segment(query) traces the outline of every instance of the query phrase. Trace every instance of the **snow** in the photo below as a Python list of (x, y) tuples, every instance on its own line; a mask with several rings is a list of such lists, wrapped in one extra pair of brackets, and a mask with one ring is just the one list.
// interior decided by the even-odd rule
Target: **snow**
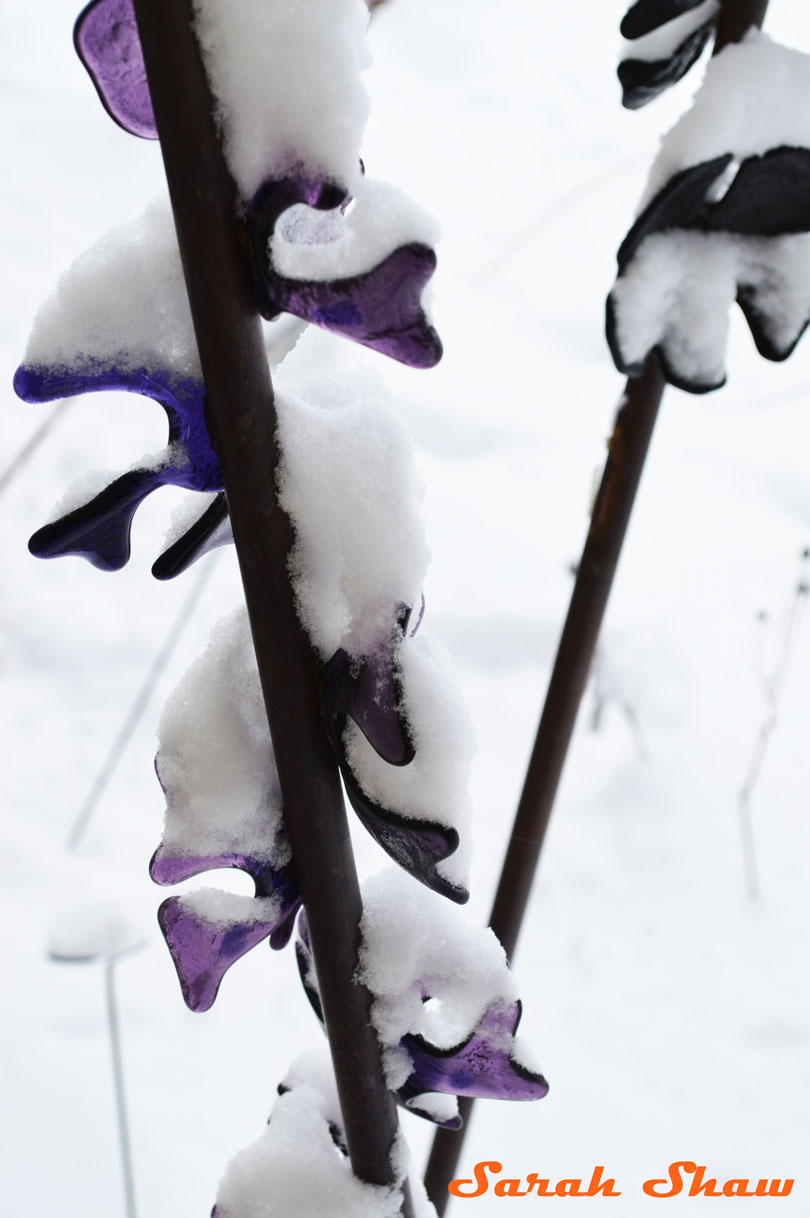
[(184, 855), (234, 853), (266, 859), (273, 857), (278, 867), (289, 858), (289, 848), (275, 841), (281, 824), (281, 798), (246, 611), (241, 607), (217, 623), (205, 653), (196, 660), (166, 704), (159, 728), (158, 770), (167, 800), (163, 845), (166, 852)]
[(143, 927), (134, 919), (128, 909), (110, 900), (85, 900), (71, 904), (58, 912), (50, 937), (48, 951), (51, 958), (69, 962), (77, 962), (113, 958), (144, 945), (146, 938)]
[(244, 199), (250, 199), (266, 176), (281, 177), (299, 167), (314, 178), (328, 178), (353, 189), (359, 177), (360, 141), (368, 110), (368, 97), (360, 76), (370, 61), (364, 37), (369, 15), (364, 0), (309, 0), (305, 6), (289, 0), (258, 6), (250, 0), (231, 0), (225, 7), (215, 0), (194, 0), (197, 29), (225, 137), (226, 156)]
[(292, 519), (297, 536), (292, 561), (299, 612), (313, 642), (325, 660), (342, 645), (353, 655), (364, 655), (390, 635), (398, 604), (418, 605), (429, 556), (420, 511), (422, 485), (413, 467), (411, 439), (401, 418), (396, 414), (381, 376), (371, 369), (350, 370), (337, 367), (342, 340), (312, 332), (305, 335), (280, 367), (276, 380), (278, 431), (282, 454), (279, 469), (279, 500)]
[[(470, 1036), (488, 1007), (513, 1003), (518, 996), (516, 981), (508, 968), (504, 952), (491, 930), (482, 928), (467, 911), (419, 885), (399, 870), (389, 869), (368, 879), (362, 889), (364, 907), (359, 976), (373, 994), (372, 1020), (383, 1048), (386, 1076), (392, 1089), (402, 1086), (411, 1071), (410, 1061), (398, 1044), (407, 1033), (418, 1034), (439, 1048), (448, 1049)], [(425, 991), (433, 1001), (423, 1002)]]
[(276, 271), (287, 277), (310, 280), (340, 279), (359, 275), (373, 268), (397, 247), (413, 242), (434, 246), (439, 236), (435, 220), (415, 205), (399, 188), (363, 177), (343, 220), (339, 209), (325, 213), (298, 204), (286, 212), (269, 243), (269, 254)]
[(334, 1144), (322, 1110), (321, 1096), (314, 1088), (303, 1085), (283, 1095), (275, 1102), (267, 1129), (254, 1144), (238, 1154), (228, 1165), (217, 1196), (217, 1218), (301, 1218), (397, 1218), (401, 1208), (401, 1193), (398, 1188), (364, 1184), (354, 1176), (346, 1158)]
[[(810, 56), (778, 43), (766, 33), (750, 30), (742, 43), (728, 46), (708, 63), (703, 81), (694, 98), (693, 104), (662, 139), (660, 151), (653, 164), (638, 210), (642, 210), (673, 175), (683, 169), (729, 152), (739, 159), (781, 146), (810, 147)], [(746, 87), (746, 81), (757, 81), (755, 89)]]
[(87, 370), (101, 363), (129, 372), (142, 366), (173, 371), (179, 376), (199, 375), (199, 362), (170, 207), (165, 199), (155, 200), (138, 220), (115, 227), (77, 258), (61, 277), (56, 290), (37, 314), (25, 354), (25, 365), (69, 371)]
[(105, 470), (86, 471), (77, 478), (73, 480), (48, 513), (47, 522), (55, 521), (91, 500), (124, 471), (120, 470)]
[(183, 894), (179, 899), (184, 912), (203, 920), (214, 929), (225, 929), (240, 923), (251, 923), (261, 921), (270, 923), (279, 916), (282, 901), (275, 897), (252, 897), (208, 887), (202, 887)]
[[(525, 1004), (521, 1031), (537, 1049), (552, 1090), (540, 1104), (477, 1103), (458, 1174), (471, 1179), (476, 1161), (499, 1160), (509, 1176), (589, 1177), (596, 1162), (617, 1180), (621, 1218), (654, 1218), (660, 1209), (640, 1185), (685, 1155), (723, 1176), (796, 1176), (791, 1196), (750, 1205), (763, 1218), (807, 1218), (810, 1073), (807, 874), (810, 633), (807, 618), (794, 638), (777, 719), (751, 804), (762, 897), (747, 899), (738, 830), (738, 795), (765, 715), (758, 651), (778, 652), (810, 535), (808, 478), (810, 347), (804, 342), (783, 366), (761, 361), (739, 316), (731, 315), (728, 386), (705, 399), (667, 390), (608, 610), (600, 651), (614, 691), (593, 730), (595, 689), (586, 695), (514, 964)], [(427, 490), (423, 510), (431, 550), (425, 624), (451, 651), (475, 725), (471, 910), (485, 924), (583, 539), (592, 484), (622, 387), (603, 342), (603, 301), (659, 136), (689, 104), (693, 76), (638, 113), (621, 110), (612, 51), (626, 2), (597, 3), (572, 21), (570, 8), (522, 1), (496, 9), (480, 0), (387, 2), (377, 9), (369, 32), (376, 60), (367, 78), (374, 101), (362, 153), (374, 172), (419, 195), (438, 215), (444, 236), (436, 278), (436, 321), (446, 356), (430, 373), (396, 369), (372, 352), (352, 351), (351, 362), (382, 370), (406, 416)], [(54, 966), (45, 958), (57, 914), (103, 879), (127, 910), (153, 918), (163, 895), (146, 874), (165, 805), (151, 766), (164, 698), (241, 592), (232, 551), (222, 556), (76, 854), (60, 845), (196, 575), (161, 584), (148, 577), (176, 491), (160, 490), (138, 512), (129, 567), (106, 576), (77, 560), (35, 562), (25, 540), (66, 484), (86, 467), (123, 468), (164, 438), (163, 412), (129, 394), (111, 426), (110, 402), (91, 395), (74, 402), (4, 491), (0, 519), (5, 591), (0, 616), (3, 740), (0, 875), (5, 990), (0, 1041), (2, 1188), (9, 1213), (107, 1218), (123, 1210), (101, 970)], [(303, 996), (290, 950), (248, 952), (204, 1017), (185, 1009), (162, 941), (115, 966), (138, 1209), (152, 1218), (196, 1218), (209, 1212), (225, 1161), (259, 1134), (288, 1063), (322, 1036)], [(45, 0), (3, 13), (4, 157), (0, 347), (8, 386), (38, 303), (51, 291), (57, 270), (161, 189), (160, 150), (123, 134), (104, 113), (69, 44), (73, 11)], [(2, 406), (5, 466), (51, 411), (18, 402), (8, 387)], [(783, 0), (767, 13), (772, 36), (810, 51), (810, 8)], [(417, 1165), (424, 1162), (433, 1130), (405, 1111), (401, 1121)], [(355, 846), (363, 875), (379, 868), (379, 849), (358, 826)], [(501, 1218), (504, 1198), (477, 1198), (476, 1218)], [(700, 1202), (675, 1196), (666, 1215), (695, 1218)]]
[[(163, 550), (168, 549), (183, 536), (211, 505), (217, 497), (217, 492), (205, 493), (196, 492), (185, 495), (172, 511), (163, 538)], [(220, 538), (232, 537), (229, 519), (223, 521), (212, 536), (212, 545), (217, 543)]]
[[(328, 1050), (324, 1047), (298, 1056), (285, 1074), (280, 1098), (274, 1104), (267, 1130), (255, 1144), (238, 1154), (228, 1166), (219, 1189), (217, 1218), (286, 1218), (356, 1218), (395, 1218), (400, 1213), (401, 1189), (362, 1184), (348, 1172), (345, 1154), (334, 1145), (333, 1130), (344, 1139), (336, 1088)], [(410, 1156), (401, 1135), (393, 1145), (391, 1159), (396, 1181), (402, 1181), (411, 1169)], [(415, 1218), (435, 1218), (435, 1208), (430, 1204), (418, 1179), (410, 1180)]]
[(778, 350), (787, 350), (799, 336), (810, 314), (810, 238), (803, 234), (768, 239), (674, 230), (653, 235), (644, 241), (612, 291), (618, 343), (628, 366), (643, 362), (648, 352), (660, 343), (670, 365), (682, 381), (716, 386), (724, 380), (730, 310), (741, 284), (755, 289), (758, 311), (766, 316), (765, 335)]
[(715, 15), (720, 7), (719, 0), (704, 0), (694, 8), (666, 22), (642, 37), (632, 40), (626, 39), (622, 41), (620, 57), (652, 62), (669, 58), (686, 39)]

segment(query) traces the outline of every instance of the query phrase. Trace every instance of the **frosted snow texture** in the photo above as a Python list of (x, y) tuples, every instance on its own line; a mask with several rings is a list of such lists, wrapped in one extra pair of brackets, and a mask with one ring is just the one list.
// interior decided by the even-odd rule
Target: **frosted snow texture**
[[(505, 954), (491, 930), (479, 927), (466, 912), (423, 887), (418, 887), (403, 873), (390, 869), (371, 878), (363, 886), (362, 944), (360, 954), (360, 976), (373, 994), (372, 1021), (383, 1046), (387, 1078), (392, 1089), (402, 1087), (410, 1071), (410, 1059), (401, 1052), (400, 1041), (408, 1034), (419, 1036), (438, 1048), (448, 1049), (470, 1035), (491, 1005), (507, 1006), (517, 1000), (517, 984), (507, 965)], [(426, 992), (432, 1001), (424, 1002)]]
[[(514, 1040), (522, 1013), (502, 950), (492, 934), (454, 916), (446, 917), (447, 906), (431, 893), (429, 905), (422, 893), (412, 905), (408, 882), (399, 873), (391, 880), (385, 875), (365, 886), (359, 976), (372, 990), (372, 1021), (380, 1041), (387, 1080), (399, 1102), (418, 1115), (451, 1129), (459, 1127), (457, 1104), (437, 1097), (443, 1095), (528, 1101), (543, 1098), (549, 1090), (544, 1077), (526, 1065), (524, 1049)], [(304, 913), (300, 915), (296, 953), (301, 979), (315, 1012), (322, 1021), (322, 1008)]]
[(659, 347), (669, 380), (686, 388), (703, 390), (719, 387), (726, 379), (725, 358), (730, 307), (738, 296), (738, 285), (750, 285), (744, 304), (755, 319), (757, 344), (764, 355), (778, 359), (789, 353), (802, 333), (810, 316), (810, 239), (804, 235), (763, 238), (674, 230), (647, 237), (627, 270), (619, 277), (611, 294), (616, 343), (626, 372), (639, 371), (649, 350)]
[(356, 186), (353, 200), (344, 215), (339, 207), (325, 213), (300, 203), (291, 207), (282, 216), (269, 243), (269, 255), (276, 271), (284, 276), (300, 279), (323, 280), (352, 277), (369, 271), (399, 246), (417, 242), (430, 246), (438, 240), (438, 226), (434, 218), (413, 203), (398, 187), (363, 177)]
[(213, 855), (233, 853), (269, 860), (277, 867), (290, 860), (286, 839), (278, 837), (282, 827), (281, 797), (246, 610), (241, 607), (215, 625), (206, 651), (195, 661), (167, 702), (159, 727), (159, 749), (156, 763), (167, 801), (166, 816), (161, 852), (175, 855)]
[(370, 63), (364, 37), (369, 15), (364, 0), (285, 0), (257, 5), (253, 0), (194, 0), (197, 29), (212, 90), (217, 99), (227, 159), (244, 199), (250, 199), (270, 172), (277, 177), (300, 168), (313, 175), (325, 175), (353, 190), (359, 178), (360, 141), (368, 110), (368, 99), (359, 75)]
[(57, 289), (36, 314), (23, 363), (32, 368), (47, 367), (50, 373), (89, 371), (100, 364), (115, 365), (122, 373), (142, 367), (165, 369), (180, 377), (200, 377), (200, 367), (171, 212), (167, 200), (155, 200), (138, 220), (114, 228), (76, 259), (60, 278)]
[(708, 62), (704, 79), (691, 107), (662, 139), (660, 151), (653, 164), (638, 210), (642, 211), (669, 179), (679, 171), (727, 153), (733, 153), (738, 160), (781, 146), (810, 147), (810, 55), (778, 45), (764, 33), (752, 29), (741, 43), (729, 45)]
[(404, 425), (392, 409), (383, 381), (372, 370), (338, 371), (330, 357), (330, 340), (309, 331), (280, 367), (276, 381), (279, 438), (282, 450), (279, 474), (279, 500), (294, 522), (296, 536), (292, 571), (299, 612), (312, 641), (325, 660), (342, 646), (353, 656), (361, 656), (390, 631), (392, 605), (418, 604), (429, 555), (419, 508), (424, 489), (413, 468), (411, 440)]
[(255, 1143), (237, 1154), (228, 1165), (219, 1188), (216, 1209), (217, 1218), (320, 1218), (396, 1218), (400, 1211), (402, 1197), (400, 1187), (364, 1184), (354, 1176), (348, 1160), (334, 1143), (329, 1126), (329, 1106), (315, 1087), (304, 1084), (282, 1095), (274, 1104), (267, 1129)]
[(145, 457), (91, 498), (80, 504), (72, 491), (69, 497), (70, 510), (60, 503), (60, 517), (36, 532), (28, 545), (39, 558), (78, 554), (103, 570), (119, 570), (129, 559), (131, 521), (141, 501), (157, 487), (168, 484), (204, 491), (221, 489), (221, 472), (206, 429), (203, 414), (203, 386), (171, 214), (164, 201), (152, 205), (140, 220), (115, 229), (74, 262), (37, 316), (24, 360), (14, 377), (15, 392), (27, 402), (45, 402), (83, 392), (122, 390), (149, 396), (165, 409), (169, 425), (169, 443), (161, 453)]
[[(268, 1128), (257, 1142), (238, 1154), (226, 1168), (212, 1218), (321, 1218), (387, 1218), (400, 1213), (401, 1186), (382, 1187), (363, 1184), (353, 1176), (345, 1152), (345, 1136), (330, 1056), (326, 1047), (301, 1054), (291, 1065), (278, 1089), (281, 1097), (274, 1103)], [(391, 1159), (395, 1180), (403, 1181), (410, 1170), (410, 1154), (400, 1132), (392, 1148)], [(415, 1218), (437, 1218), (418, 1177), (412, 1177), (409, 1182)]]

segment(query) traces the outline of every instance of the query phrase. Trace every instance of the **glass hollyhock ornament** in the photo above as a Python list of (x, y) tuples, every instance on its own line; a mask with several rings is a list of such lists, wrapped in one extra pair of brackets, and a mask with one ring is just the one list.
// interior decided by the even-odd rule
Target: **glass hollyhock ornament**
[[(619, 275), (607, 303), (607, 339), (618, 370), (638, 376), (650, 352), (656, 351), (668, 382), (690, 392), (703, 393), (724, 384), (729, 307), (736, 301), (745, 316), (758, 351), (770, 360), (785, 360), (795, 348), (810, 317), (810, 58), (753, 33), (713, 58), (693, 106), (665, 138), (652, 170), (640, 213), (618, 252)], [(759, 82), (755, 93), (748, 86), (752, 78)]]

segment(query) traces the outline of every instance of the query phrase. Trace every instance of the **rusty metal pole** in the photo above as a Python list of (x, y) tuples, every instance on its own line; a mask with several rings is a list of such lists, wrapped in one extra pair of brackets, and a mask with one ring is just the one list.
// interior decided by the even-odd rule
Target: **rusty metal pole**
[[(225, 489), (281, 787), (285, 819), (307, 918), (352, 1165), (356, 1175), (367, 1183), (393, 1184), (391, 1153), (398, 1127), (395, 1103), (385, 1084), (379, 1043), (370, 1022), (370, 993), (354, 981), (362, 907), (338, 772), (323, 720), (319, 662), (297, 617), (287, 564), (293, 540), (292, 525), (275, 500), (275, 472), (278, 459), (274, 402), (259, 316), (252, 301), (247, 253), (237, 224), (238, 194), (222, 152), (211, 95), (195, 34), (192, 0), (135, 0), (135, 9), (205, 383), (207, 422), (221, 462)], [(411, 1214), (407, 1191), (403, 1213)]]
[[(490, 924), (510, 959), (514, 953), (581, 700), (585, 690), (597, 641), (665, 385), (657, 356), (650, 356), (640, 377), (627, 380), (574, 586), (490, 918)], [(447, 1185), (455, 1176), (474, 1101), (463, 1098), (458, 1105), (464, 1123), (460, 1131), (437, 1130), (425, 1174), (426, 1191), (441, 1218), (448, 1203)], [(748, 29), (762, 24), (769, 0), (721, 0), (713, 55), (744, 36)]]

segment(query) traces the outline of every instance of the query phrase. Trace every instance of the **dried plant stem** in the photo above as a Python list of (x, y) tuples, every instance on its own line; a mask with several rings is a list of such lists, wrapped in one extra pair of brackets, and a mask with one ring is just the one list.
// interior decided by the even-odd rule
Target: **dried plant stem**
[[(278, 458), (274, 400), (259, 316), (253, 304), (247, 258), (237, 224), (238, 194), (223, 155), (210, 91), (194, 31), (192, 0), (135, 0), (135, 10), (165, 167), (206, 391), (206, 418), (220, 461), (281, 789), (285, 819), (305, 908), (352, 1166), (359, 1179), (384, 1186), (396, 1182), (391, 1157), (397, 1130), (396, 1106), (384, 1080), (380, 1047), (370, 1020), (370, 993), (355, 982), (362, 907), (338, 772), (323, 719), (319, 661), (298, 619), (287, 566), (294, 533), (274, 494)], [(402, 1213), (411, 1212), (407, 1195)]]
[(772, 736), (777, 726), (783, 689), (808, 597), (807, 570), (810, 559), (810, 549), (802, 553), (802, 564), (782, 634), (781, 649), (773, 676), (764, 675), (764, 690), (766, 702), (766, 713), (757, 735), (744, 781), (738, 793), (738, 814), (746, 892), (751, 901), (758, 901), (762, 895), (755, 839), (753, 830), (752, 801)]

